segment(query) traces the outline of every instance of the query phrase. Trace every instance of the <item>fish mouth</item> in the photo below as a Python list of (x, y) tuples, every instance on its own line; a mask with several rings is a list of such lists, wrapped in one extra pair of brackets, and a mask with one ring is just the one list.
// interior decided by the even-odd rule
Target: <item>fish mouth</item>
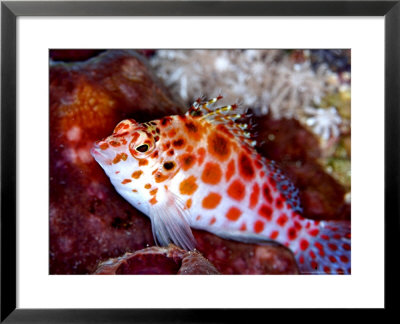
[(90, 150), (90, 153), (97, 162), (102, 165), (110, 162), (110, 158), (109, 154), (100, 148), (100, 147), (97, 141), (92, 147)]

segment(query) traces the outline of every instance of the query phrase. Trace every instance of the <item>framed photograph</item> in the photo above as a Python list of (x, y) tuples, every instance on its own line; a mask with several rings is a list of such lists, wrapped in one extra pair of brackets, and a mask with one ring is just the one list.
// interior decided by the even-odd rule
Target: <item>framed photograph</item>
[(397, 280), (391, 260), (396, 253), (394, 241), (398, 234), (398, 141), (400, 5), (398, 1), (216, 1), (34, 2), (4, 1), (1, 7), (2, 22), (1, 175), (1, 320), (9, 323), (37, 321), (101, 322), (234, 321), (239, 310), (249, 313), (281, 308), (393, 308), (392, 294)]

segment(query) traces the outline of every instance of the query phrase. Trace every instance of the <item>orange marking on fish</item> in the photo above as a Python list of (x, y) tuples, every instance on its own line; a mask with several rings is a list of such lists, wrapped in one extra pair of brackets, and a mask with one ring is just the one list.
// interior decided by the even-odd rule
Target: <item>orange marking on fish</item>
[(191, 208), (192, 204), (192, 199), (189, 198), (186, 202), (186, 206), (189, 210)]
[(153, 197), (149, 200), (150, 204), (152, 204), (153, 205), (157, 203), (158, 202), (156, 198), (157, 197)]
[(198, 186), (196, 183), (196, 177), (192, 176), (190, 176), (190, 177), (184, 180), (180, 183), (180, 193), (184, 195), (191, 195), (197, 190)]
[(110, 141), (109, 144), (114, 147), (116, 147), (120, 146), (120, 143), (116, 141)]
[(232, 198), (236, 200), (240, 201), (244, 198), (245, 194), (245, 187), (241, 181), (240, 180), (236, 180), (232, 182), (227, 191), (228, 195)]
[(253, 189), (252, 192), (250, 196), (249, 208), (253, 208), (257, 205), (260, 192), (260, 189), (258, 183), (256, 183), (253, 185)]
[(156, 195), (156, 194), (158, 190), (158, 188), (156, 188), (150, 191), (149, 192), (150, 195)]
[(231, 151), (229, 140), (224, 136), (215, 131), (209, 135), (208, 140), (208, 144), (209, 152), (219, 160), (222, 162), (228, 159), (230, 155)]
[(158, 183), (162, 182), (168, 179), (169, 177), (168, 175), (164, 175), (164, 174), (158, 172), (158, 173), (155, 174), (155, 181)]
[(254, 178), (255, 174), (254, 167), (253, 169), (253, 164), (251, 160), (247, 154), (242, 153), (240, 156), (238, 163), (239, 167), (240, 173), (246, 180), (250, 180)]
[(134, 172), (133, 172), (131, 176), (131, 177), (135, 179), (139, 179), (139, 178), (143, 173), (143, 171), (139, 170)]
[(168, 137), (173, 138), (171, 137), (175, 137), (176, 133), (177, 132), (173, 129), (168, 132)]
[(222, 198), (220, 194), (212, 192), (210, 193), (203, 199), (202, 204), (203, 208), (208, 209), (212, 209), (216, 208), (219, 204)]
[(129, 179), (125, 179), (120, 183), (125, 184), (126, 184), (130, 182), (132, 181)]
[(210, 221), (209, 224), (209, 225), (213, 225), (216, 221), (216, 220), (215, 216), (213, 216)]
[(203, 162), (205, 157), (206, 151), (202, 146), (201, 148), (199, 148), (197, 152), (198, 154), (198, 163), (200, 166)]
[(222, 172), (218, 164), (210, 162), (208, 162), (205, 166), (201, 178), (204, 183), (210, 184), (214, 185), (219, 183), (221, 179), (222, 175)]
[(122, 159), (121, 154), (117, 154), (113, 160), (112, 163), (115, 164), (119, 163), (121, 160)]
[(190, 153), (185, 153), (179, 157), (180, 163), (183, 170), (186, 171), (192, 167), (196, 161), (196, 156)]
[(226, 218), (231, 221), (237, 221), (242, 213), (241, 210), (235, 207), (231, 207), (228, 211), (226, 215)]
[(226, 181), (228, 182), (234, 174), (235, 170), (235, 163), (233, 159), (231, 159), (227, 167), (226, 174), (225, 173)]
[(146, 189), (150, 189), (151, 188), (151, 184), (147, 183), (149, 184), (147, 184), (143, 187)]
[(245, 223), (243, 223), (240, 227), (240, 229), (238, 230), (242, 231), (246, 231), (247, 229), (247, 227)]
[(183, 138), (179, 138), (179, 139), (173, 141), (172, 144), (174, 147), (174, 148), (178, 149), (182, 149), (185, 145), (186, 142), (185, 141)]
[(148, 160), (146, 159), (140, 159), (139, 162), (139, 166), (146, 166), (148, 164)]
[(101, 150), (105, 150), (110, 146), (106, 143), (103, 143), (99, 146)]

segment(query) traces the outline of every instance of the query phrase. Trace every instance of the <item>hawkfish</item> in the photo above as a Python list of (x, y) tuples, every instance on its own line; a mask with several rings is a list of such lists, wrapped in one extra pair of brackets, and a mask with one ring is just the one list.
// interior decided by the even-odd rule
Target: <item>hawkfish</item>
[(242, 121), (248, 116), (235, 105), (215, 107), (215, 103), (223, 97), (219, 96), (208, 101), (196, 100), (186, 114), (169, 116), (140, 124), (132, 119), (126, 119), (117, 124), (112, 134), (106, 138), (96, 142), (91, 150), (91, 154), (104, 170), (118, 193), (132, 205), (150, 218), (155, 242), (163, 246), (172, 243), (186, 250), (195, 250), (196, 242), (191, 229), (205, 230), (223, 238), (249, 243), (268, 244), (272, 242), (283, 245), (292, 251), (296, 259), (300, 272), (306, 274), (349, 274), (351, 261), (350, 221), (321, 221), (303, 218), (298, 190), (275, 162), (260, 155), (255, 148), (256, 142), (250, 132), (251, 124)]

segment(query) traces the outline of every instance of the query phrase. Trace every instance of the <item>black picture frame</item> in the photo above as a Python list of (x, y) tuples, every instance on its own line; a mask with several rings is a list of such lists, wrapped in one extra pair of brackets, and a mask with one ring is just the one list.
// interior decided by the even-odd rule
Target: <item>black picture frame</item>
[[(202, 322), (235, 322), (240, 318), (239, 314), (245, 310), (215, 310), (161, 309), (21, 309), (16, 309), (16, 116), (16, 19), (20, 16), (383, 16), (385, 20), (385, 182), (385, 310), (397, 308), (395, 297), (399, 281), (394, 261), (399, 258), (396, 240), (399, 236), (400, 229), (399, 212), (399, 139), (400, 75), (400, 0), (395, 1), (150, 1), (114, 1), (95, 2), (33, 1), (5, 1), (1, 3), (1, 189), (1, 322), (10, 323), (108, 323), (115, 322), (119, 323), (134, 322), (142, 323), (155, 322), (193, 323)], [(266, 317), (265, 310), (246, 310), (253, 319)]]

